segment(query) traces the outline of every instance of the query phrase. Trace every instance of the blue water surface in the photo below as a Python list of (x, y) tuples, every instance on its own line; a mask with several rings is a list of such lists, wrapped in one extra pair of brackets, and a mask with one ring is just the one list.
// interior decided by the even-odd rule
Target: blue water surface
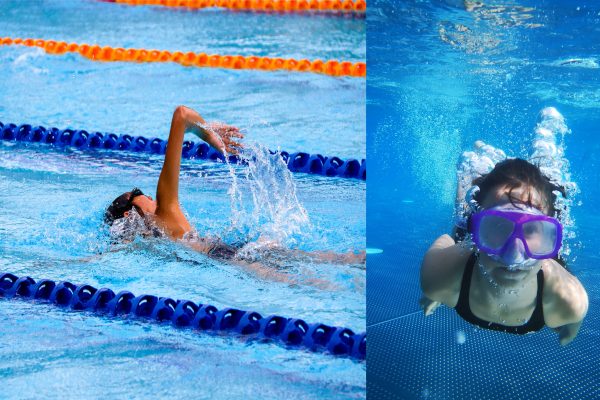
[[(310, 74), (189, 68), (173, 63), (92, 63), (74, 52), (59, 56), (47, 56), (42, 49), (16, 46), (2, 48), (3, 84), (0, 96), (0, 112), (5, 121), (162, 137), (167, 137), (170, 118), (175, 105), (184, 104), (197, 109), (206, 119), (223, 121), (247, 130), (248, 136), (272, 148), (357, 158), (365, 157), (365, 79), (347, 78), (332, 79), (326, 76)], [(76, 1), (3, 1), (0, 16), (0, 37), (39, 38), (116, 47), (202, 52), (209, 54), (238, 54), (303, 59), (364, 61), (366, 50), (365, 19), (322, 15), (273, 15), (265, 13), (245, 13), (211, 9), (192, 11), (161, 7), (136, 7), (89, 0)]]
[[(196, 253), (179, 244), (157, 239), (138, 239), (127, 245), (111, 246), (101, 221), (106, 206), (118, 195), (135, 187), (154, 195), (163, 157), (47, 148), (42, 145), (0, 142), (0, 270), (38, 278), (45, 278), (181, 299), (292, 317), (365, 331), (365, 265), (317, 262), (290, 255), (268, 260), (266, 271), (249, 270)], [(365, 157), (365, 80), (304, 74), (188, 68), (175, 64), (96, 63), (75, 55), (52, 56), (32, 47), (0, 47), (0, 121), (131, 134), (167, 138), (172, 112), (181, 103), (198, 110), (208, 121), (223, 121), (243, 128), (248, 145), (359, 158)], [(0, 299), (0, 380), (3, 384), (2, 398), (106, 397), (125, 398), (365, 398), (366, 363), (233, 336), (207, 334), (129, 319), (109, 319), (24, 301)], [(0, 36), (42, 38), (81, 43), (213, 53), (332, 59), (365, 60), (365, 19), (320, 15), (276, 15), (208, 10), (192, 11), (152, 7), (134, 7), (84, 0), (80, 1), (5, 1), (0, 4)], [(261, 181), (248, 176), (246, 167), (229, 168), (221, 163), (183, 160), (180, 184), (180, 202), (199, 233), (229, 238), (263, 235), (292, 250), (345, 253), (365, 249), (366, 185), (364, 181), (297, 174), (267, 188), (253, 198)]]
[[(383, 253), (368, 255), (368, 319), (369, 345), (368, 398), (429, 399), (599, 398), (597, 337), (600, 332), (598, 301), (598, 221), (600, 186), (600, 130), (600, 7), (587, 2), (527, 1), (472, 2), (452, 1), (370, 2), (367, 20), (369, 44), (367, 56), (369, 68), (367, 92), (369, 178), (367, 247), (383, 249)], [(557, 335), (548, 328), (534, 335), (520, 337), (477, 329), (460, 319), (454, 311), (443, 307), (425, 319), (419, 307), (419, 270), (422, 257), (435, 238), (451, 231), (456, 181), (456, 165), (461, 153), (471, 148), (478, 139), (504, 150), (508, 155), (525, 157), (529, 152), (539, 111), (551, 105), (563, 114), (571, 131), (564, 139), (573, 181), (580, 187), (572, 209), (577, 237), (568, 242), (573, 250), (569, 267), (589, 292), (590, 310), (575, 341), (563, 348), (559, 346)]]

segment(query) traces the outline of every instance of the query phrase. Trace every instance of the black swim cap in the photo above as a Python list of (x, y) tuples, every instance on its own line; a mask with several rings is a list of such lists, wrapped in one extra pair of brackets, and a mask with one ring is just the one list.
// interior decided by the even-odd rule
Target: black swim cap
[(104, 218), (104, 222), (110, 226), (116, 220), (124, 217), (125, 212), (127, 212), (131, 210), (133, 206), (133, 202), (134, 198), (144, 194), (139, 188), (135, 188), (130, 192), (126, 192), (121, 195), (114, 200), (105, 212)]

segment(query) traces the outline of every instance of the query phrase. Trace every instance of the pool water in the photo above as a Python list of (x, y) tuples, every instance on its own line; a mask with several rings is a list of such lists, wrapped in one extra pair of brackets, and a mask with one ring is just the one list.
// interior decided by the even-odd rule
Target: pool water
[[(3, 82), (0, 105), (3, 118), (8, 121), (92, 130), (166, 137), (173, 108), (180, 104), (192, 106), (208, 119), (226, 122), (248, 130), (248, 136), (269, 147), (361, 159), (365, 157), (365, 79), (335, 78), (316, 74), (188, 68), (172, 63), (92, 63), (73, 53), (57, 56), (48, 56), (41, 48), (2, 47)], [(127, 6), (91, 0), (65, 1), (3, 1), (0, 17), (0, 37), (42, 38), (117, 47), (125, 47), (214, 54), (238, 54), (303, 59), (364, 61), (366, 50), (365, 19), (322, 15), (273, 15), (262, 13), (218, 11), (213, 9), (190, 11), (160, 7)]]
[[(367, 90), (369, 181), (367, 247), (384, 250), (369, 257), (367, 328), (369, 336), (368, 368), (368, 397), (385, 399), (526, 398), (598, 398), (598, 335), (600, 331), (598, 308), (598, 219), (600, 188), (599, 95), (600, 7), (581, 2), (531, 1), (468, 2), (450, 1), (371, 1), (367, 18), (369, 75)], [(581, 190), (573, 199), (574, 234), (568, 243), (571, 248), (569, 268), (587, 290), (590, 299), (589, 312), (576, 339), (566, 347), (559, 347), (557, 335), (547, 328), (537, 334), (521, 337), (477, 329), (460, 319), (453, 310), (442, 307), (425, 319), (420, 308), (419, 268), (424, 253), (437, 237), (452, 230), (458, 157), (479, 139), (504, 151), (511, 157), (530, 155), (539, 111), (549, 106), (558, 108), (571, 132), (564, 139), (565, 157), (570, 161), (571, 178)]]
[[(160, 156), (91, 152), (20, 143), (0, 142), (0, 269), (21, 276), (59, 280), (199, 302), (297, 318), (365, 331), (365, 265), (340, 265), (286, 256), (271, 262), (272, 274), (260, 274), (195, 253), (177, 243), (139, 238), (127, 245), (111, 246), (101, 221), (106, 206), (118, 195), (136, 186), (153, 195), (162, 163)], [(131, 134), (167, 138), (172, 111), (181, 103), (198, 110), (206, 119), (223, 121), (243, 128), (248, 146), (365, 158), (365, 79), (335, 78), (319, 75), (189, 68), (174, 64), (95, 63), (74, 54), (54, 57), (32, 47), (1, 47), (0, 52), (0, 121)], [(24, 301), (0, 300), (1, 337), (0, 372), (5, 398), (76, 396), (116, 396), (120, 398), (242, 398), (258, 395), (265, 398), (364, 398), (366, 394), (366, 363), (228, 335), (207, 334), (129, 319), (109, 319)], [(0, 4), (0, 36), (42, 38), (103, 45), (217, 53), (360, 61), (365, 59), (365, 19), (322, 15), (274, 15), (216, 10), (188, 11), (151, 7), (130, 7), (94, 1), (11, 1)], [(328, 250), (343, 253), (365, 248), (366, 182), (358, 180), (285, 173), (276, 187), (285, 194), (260, 189), (246, 167), (184, 159), (180, 183), (180, 201), (191, 222), (201, 233), (228, 237), (270, 235), (285, 246), (304, 251)], [(270, 177), (263, 164), (257, 165), (264, 177)]]

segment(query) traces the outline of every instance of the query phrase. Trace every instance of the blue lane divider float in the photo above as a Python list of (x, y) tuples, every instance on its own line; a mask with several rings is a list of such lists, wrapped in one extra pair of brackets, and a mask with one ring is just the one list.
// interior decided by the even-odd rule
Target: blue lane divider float
[[(157, 137), (149, 138), (124, 134), (119, 135), (112, 133), (90, 132), (84, 130), (48, 128), (26, 124), (16, 125), (11, 123), (5, 124), (0, 121), (0, 139), (4, 140), (40, 143), (61, 147), (71, 146), (82, 150), (97, 149), (116, 150), (142, 153), (159, 154), (164, 154), (168, 142)], [(352, 178), (366, 180), (366, 160), (348, 159), (344, 160), (337, 157), (327, 157), (320, 154), (311, 154), (303, 152), (289, 153), (285, 151), (280, 151), (281, 156), (291, 171), (335, 177)], [(189, 159), (203, 159), (215, 161), (224, 161), (224, 157), (221, 153), (204, 142), (198, 143), (190, 141), (184, 141), (182, 151), (182, 157)], [(241, 161), (237, 156), (229, 156), (229, 161), (237, 163)], [(277, 153), (271, 150), (272, 155)]]
[(161, 322), (169, 322), (176, 326), (208, 331), (230, 332), (241, 335), (253, 335), (258, 338), (279, 341), (291, 347), (303, 347), (313, 351), (345, 356), (364, 361), (366, 354), (366, 333), (356, 334), (348, 328), (330, 326), (318, 323), (310, 324), (301, 319), (289, 318), (277, 315), (262, 317), (259, 313), (231, 308), (218, 309), (210, 304), (197, 304), (188, 300), (179, 300), (151, 295), (136, 296), (127, 290), (115, 294), (111, 289), (105, 288), (98, 289), (90, 285), (76, 285), (68, 281), (56, 282), (46, 279), (35, 281), (29, 277), (18, 277), (9, 273), (0, 273), (0, 297), (12, 298), (17, 297), (44, 301), (74, 310), (82, 310), (112, 316), (124, 315)]

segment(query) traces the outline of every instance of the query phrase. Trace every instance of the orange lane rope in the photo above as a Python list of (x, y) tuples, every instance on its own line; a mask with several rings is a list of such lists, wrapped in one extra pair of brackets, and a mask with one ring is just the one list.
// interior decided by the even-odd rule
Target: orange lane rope
[(116, 48), (105, 46), (70, 43), (60, 41), (26, 38), (28, 39), (0, 37), (0, 45), (20, 45), (32, 47), (40, 47), (50, 54), (78, 53), (87, 58), (95, 61), (118, 62), (175, 62), (187, 67), (200, 67), (234, 69), (248, 69), (268, 71), (283, 70), (324, 74), (334, 76), (366, 77), (366, 62), (356, 62), (329, 60), (328, 61), (303, 59), (299, 60), (270, 57), (210, 54), (189, 52), (185, 53), (179, 51), (171, 52), (167, 51), (126, 48)]
[(193, 9), (216, 7), (241, 10), (270, 11), (281, 12), (326, 11), (331, 11), (347, 13), (364, 13), (367, 7), (365, 0), (104, 0), (106, 1), (131, 5), (155, 5), (169, 7), (183, 7)]

